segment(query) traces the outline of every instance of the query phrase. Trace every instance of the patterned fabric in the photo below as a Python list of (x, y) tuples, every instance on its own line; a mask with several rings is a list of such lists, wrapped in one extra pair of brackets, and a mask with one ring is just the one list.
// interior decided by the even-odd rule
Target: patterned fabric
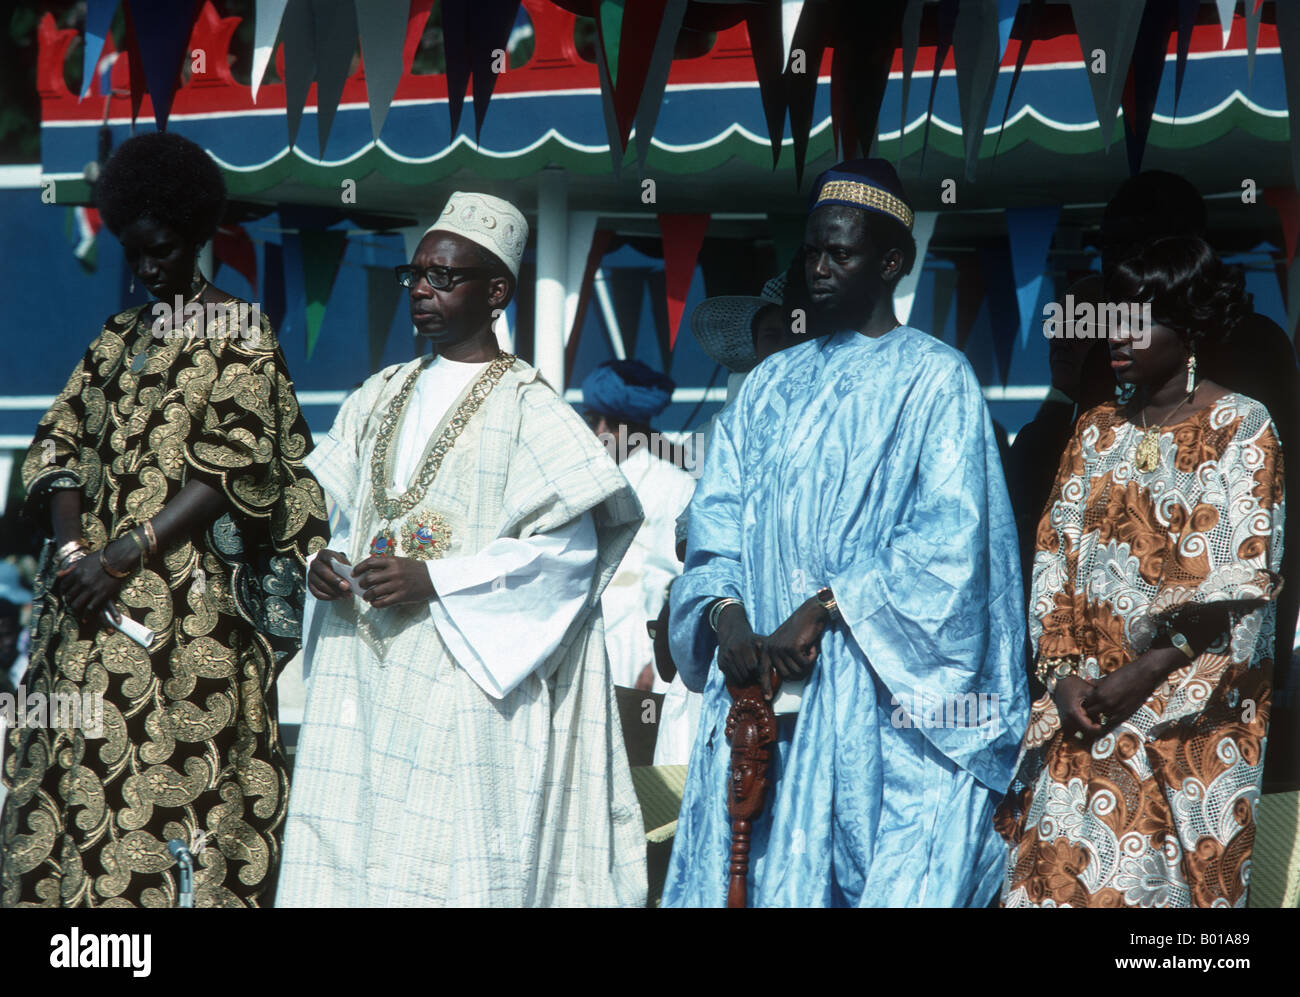
[[(502, 699), (491, 698), (449, 652), (425, 603), (377, 609), (355, 598), (316, 604), (304, 652), (311, 674), (297, 759), (277, 906), (514, 906), (645, 905), (646, 885), (644, 833), (623, 744), (605, 650), (600, 598), (642, 520), (633, 491), (584, 422), (524, 363), (516, 360), (471, 416), (420, 501), (450, 523), (449, 557), (474, 555), (499, 537), (527, 538), (559, 529), (589, 510), (595, 521), (598, 557), (588, 602), (555, 652)], [(345, 402), (331, 431), (308, 461), (325, 489), (344, 510), (347, 527), (329, 543), (357, 564), (381, 524), (372, 489), (370, 463), (385, 415), (417, 361), (375, 374)], [(443, 425), (454, 419), (472, 384), (449, 409)]]
[[(275, 337), (264, 320), (259, 339), (227, 335), (219, 315), (201, 334), (157, 339), (141, 317), (144, 306), (110, 317), (42, 421), (22, 471), (39, 522), (51, 487), (81, 489), (83, 535), (95, 549), (158, 514), (190, 479), (221, 490), (229, 509), (215, 523), (160, 551), (124, 581), (117, 603), (157, 634), (148, 650), (99, 621), (80, 626), (53, 589), (52, 544), (47, 544), (38, 577), (28, 691), (104, 696), (103, 739), (79, 728), (21, 728), (9, 732), (3, 775), (10, 791), (0, 828), (3, 868), (0, 901), (4, 906), (172, 906), (176, 900), (176, 876), (166, 842), (179, 837), (196, 854), (196, 906), (240, 906), (264, 903), (278, 862), (280, 829), (287, 804), (287, 771), (279, 737), (274, 682), (278, 669), (298, 648), (306, 556), (324, 544), (324, 496), (301, 462), (312, 443)], [(131, 366), (138, 353), (147, 359), (138, 373)]]
[(665, 906), (721, 906), (725, 901), (731, 831), (726, 807), (730, 753), (724, 730), (731, 701), (716, 661), (716, 641), (704, 610), (718, 596), (742, 599), (756, 633), (769, 634), (823, 585), (831, 585), (844, 619), (825, 633), (796, 717), (781, 720), (773, 789), (752, 836), (749, 900), (755, 906), (985, 905), (995, 897), (1003, 850), (990, 818), (1011, 777), (1028, 710), (1023, 666), (1024, 618), (1013, 522), (987, 406), (967, 359), (929, 335), (903, 326), (875, 340), (849, 330), (777, 353), (749, 374), (735, 403), (720, 414), (692, 503), (686, 569), (671, 591), (671, 650), (687, 688), (704, 692), (700, 720), (663, 901)]
[(1169, 676), (1136, 713), (1090, 745), (1064, 736), (1055, 704), (1047, 695), (1035, 702), (1016, 781), (998, 813), (999, 828), (1010, 843), (1002, 899), (1010, 906), (1245, 906), (1269, 712), (1274, 614), (1283, 536), (1283, 484), (1281, 451), (1265, 408), (1247, 397), (1232, 394), (1162, 430), (1159, 463), (1150, 473), (1136, 470), (1133, 457), (1143, 430), (1123, 419), (1114, 403), (1103, 405), (1082, 416), (1060, 466), (1052, 497), (1038, 527), (1029, 628), (1038, 657), (1080, 656), (1082, 676), (1095, 680), (1139, 657), (1178, 611), (1197, 605), (1229, 604), (1230, 635)]

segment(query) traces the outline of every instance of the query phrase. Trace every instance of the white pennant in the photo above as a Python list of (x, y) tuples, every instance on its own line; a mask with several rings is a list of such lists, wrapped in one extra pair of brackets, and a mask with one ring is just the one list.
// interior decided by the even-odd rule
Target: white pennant
[[(783, 64), (783, 69), (788, 69), (795, 32), (804, 4), (804, 0), (782, 0), (781, 13), (784, 57)], [(812, 72), (817, 72), (819, 67), (812, 67)]]
[(255, 104), (259, 88), (271, 58), (287, 2), (287, 0), (257, 0), (255, 13), (253, 62), (251, 77), (251, 88), (252, 98)]
[(1226, 48), (1229, 40), (1237, 0), (1216, 0), (1222, 32), (1221, 48)]

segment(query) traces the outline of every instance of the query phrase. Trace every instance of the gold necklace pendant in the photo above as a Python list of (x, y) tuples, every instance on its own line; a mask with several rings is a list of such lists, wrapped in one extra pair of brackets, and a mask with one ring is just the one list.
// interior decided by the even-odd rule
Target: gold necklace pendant
[(1159, 463), (1160, 455), (1159, 442), (1160, 428), (1154, 426), (1146, 430), (1135, 449), (1135, 465), (1139, 471), (1148, 472), (1155, 470)]

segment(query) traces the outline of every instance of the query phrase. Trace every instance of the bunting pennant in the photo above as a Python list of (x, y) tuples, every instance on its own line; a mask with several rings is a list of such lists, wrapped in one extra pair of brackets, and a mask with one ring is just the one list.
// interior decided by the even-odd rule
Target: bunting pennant
[(1017, 300), (1017, 290), (1008, 243), (997, 241), (980, 248), (978, 255), (989, 313), (994, 352), (1002, 385), (1006, 385), (1010, 371), (1011, 359), (1021, 323)]
[(257, 0), (254, 18), (254, 32), (253, 55), (250, 83), (252, 100), (256, 104), (258, 92), (270, 62), (285, 10), (287, 0)]
[(789, 68), (791, 53), (797, 28), (804, 6), (803, 0), (781, 0), (780, 7), (781, 33), (783, 46), (782, 65), (783, 71)]
[(178, 84), (182, 64), (187, 54), (188, 44), (198, 5), (197, 0), (125, 0), (131, 12), (135, 39), (158, 130), (165, 131), (175, 90)]
[(1047, 267), (1048, 256), (1060, 213), (1060, 206), (1052, 206), (1008, 209), (1005, 214), (1009, 243), (1010, 261), (1014, 282), (1018, 315), (1019, 346), (1026, 349), (1037, 312), (1037, 304)]
[(315, 24), (313, 41), (317, 91), (317, 130), (320, 155), (323, 157), (332, 125), (351, 66), (357, 43), (358, 30), (353, 0), (312, 0), (312, 14)]
[[(1300, 13), (1294, 3), (1278, 3), (1276, 7), (1276, 25), (1284, 72), (1287, 105), (1295, 114), (1295, 109), (1300, 109)], [(1300, 188), (1300, 128), (1293, 122), (1290, 131), (1290, 142), (1294, 185)]]
[[(667, 0), (644, 0), (623, 11), (621, 4), (616, 8), (620, 10), (617, 77), (612, 95), (621, 149), (626, 150), (641, 95), (655, 50), (658, 46), (661, 25), (666, 11)], [(671, 62), (671, 45), (677, 38), (674, 30), (669, 46), (668, 57)], [(684, 13), (684, 6), (678, 3), (679, 13)], [(655, 44), (645, 44), (651, 38), (655, 38)], [(602, 2), (602, 10), (608, 5)]]
[(480, 0), (441, 0), (451, 132), (453, 136), (458, 132), (465, 94), (472, 75), (473, 82), (476, 135), (480, 132), (498, 74), (493, 72), (494, 52), (506, 49), (518, 9), (520, 0), (499, 0), (493, 3), (485, 3)]
[(373, 137), (378, 139), (403, 71), (402, 56), (408, 23), (410, 0), (367, 0), (356, 7), (356, 14)]
[(746, 26), (765, 119), (768, 129), (774, 170), (779, 161), (786, 111), (782, 56), (782, 37), (778, 9), (771, 5), (755, 5), (746, 9)]
[(1235, 8), (1239, 0), (1216, 0), (1222, 35), (1221, 49), (1226, 49), (1230, 36)]
[(1294, 260), (1297, 242), (1297, 235), (1300, 231), (1300, 195), (1294, 187), (1277, 187), (1263, 189), (1263, 200), (1277, 211), (1282, 225), (1287, 267), (1291, 265)]
[(814, 4), (805, 7), (796, 27), (792, 51), (802, 53), (802, 66), (795, 67), (796, 59), (792, 58), (784, 70), (789, 118), (794, 156), (796, 187), (801, 186), (813, 116), (819, 72), (836, 9), (826, 4)]
[(1035, 34), (1043, 8), (1044, 0), (1030, 0), (1028, 14), (1025, 21), (1024, 31), (1020, 39), (1015, 67), (1011, 78), (994, 152), (994, 158), (996, 158), (1005, 129), (1016, 88), (1027, 59), (1027, 55)]
[(128, 59), (129, 81), (131, 93), (131, 116), (133, 127), (138, 117), (146, 89), (145, 75), (130, 5), (126, 4), (121, 7), (124, 16), (125, 42)]
[[(1262, 8), (1261, 4), (1252, 0), (1244, 0), (1248, 79), (1248, 94), (1253, 88), (1253, 69), (1258, 37), (1259, 26), (1262, 16)], [(1274, 6), (1278, 12), (1277, 16), (1279, 20), (1284, 16), (1280, 11), (1294, 7), (1293, 3), (1282, 2)]]
[(908, 274), (899, 279), (894, 292), (894, 305), (896, 318), (905, 326), (909, 323), (915, 299), (916, 291), (923, 271), (925, 258), (936, 224), (939, 213), (935, 211), (915, 212), (912, 230), (912, 235), (916, 245), (916, 254), (914, 266)]
[(1125, 91), (1123, 124), (1130, 176), (1140, 172), (1142, 160), (1167, 56), (1169, 39), (1175, 28), (1178, 0), (1147, 0), (1134, 47), (1129, 69), (1133, 86)]
[(386, 267), (366, 266), (367, 291), (368, 355), (368, 373), (373, 374), (380, 369), (395, 315), (403, 293), (403, 288), (394, 280), (392, 270)]
[(832, 70), (832, 99), (832, 126), (843, 158), (855, 158), (860, 147), (863, 156), (869, 155), (878, 131), (879, 114), (906, 6), (906, 0), (883, 0), (873, 7), (854, 5), (840, 8), (840, 17), (834, 33), (835, 40)]
[(79, 95), (79, 100), (84, 98), (90, 91), (96, 69), (104, 50), (106, 40), (109, 36), (112, 21), (118, 5), (118, 0), (87, 0), (84, 31), (82, 86)]
[(676, 42), (687, 7), (688, 0), (664, 0), (664, 9), (646, 71), (636, 112), (635, 127), (637, 139), (637, 162), (638, 176), (644, 176), (644, 165), (650, 149), (651, 141), (666, 88)]
[(921, 18), (925, 4), (923, 0), (908, 0), (901, 27), (900, 44), (902, 59), (902, 78), (898, 153), (896, 159), (897, 163), (901, 165), (903, 150), (903, 139), (907, 123), (907, 113), (910, 88), (919, 42)]
[(1177, 21), (1177, 44), (1174, 110), (1173, 115), (1175, 119), (1181, 94), (1190, 47), (1192, 32), (1196, 22), (1200, 0), (1178, 0)]
[(312, 0), (289, 0), (282, 19), (282, 40), (284, 63), (285, 109), (289, 146), (295, 145), (308, 92), (315, 75), (315, 21), (312, 8)]
[(306, 324), (306, 356), (310, 359), (319, 335), (328, 302), (343, 254), (346, 248), (347, 233), (343, 231), (328, 230), (308, 233), (306, 237), (300, 239)]
[(710, 219), (709, 214), (676, 214), (660, 213), (658, 218), (664, 253), (669, 351), (674, 348), (686, 298), (693, 278), (699, 253)]
[(255, 297), (258, 293), (258, 279), (255, 248), (250, 237), (242, 225), (220, 226), (212, 240), (215, 265), (213, 277), (215, 278), (221, 264), (226, 264), (247, 280)]
[(968, 182), (975, 179), (976, 167), (995, 86), (1000, 58), (1001, 20), (1000, 0), (980, 0), (977, 4), (967, 1), (958, 12), (953, 31), (953, 43), (965, 155), (965, 175)]
[(940, 0), (938, 30), (935, 57), (927, 106), (925, 126), (923, 130), (920, 169), (923, 174), (936, 90), (942, 69), (952, 43), (958, 12), (958, 0)]
[(1105, 149), (1109, 150), (1113, 137), (1119, 105), (1145, 5), (1133, 2), (1116, 5), (1110, 0), (1070, 0), (1070, 4)]

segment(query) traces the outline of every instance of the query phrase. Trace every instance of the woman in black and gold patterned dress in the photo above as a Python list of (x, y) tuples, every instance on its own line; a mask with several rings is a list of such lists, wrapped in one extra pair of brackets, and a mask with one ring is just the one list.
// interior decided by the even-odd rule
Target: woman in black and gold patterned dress
[[(167, 842), (182, 840), (196, 856), (196, 906), (253, 906), (271, 901), (288, 790), (287, 771), (277, 724), (274, 677), (299, 645), (304, 561), (327, 537), (322, 492), (300, 462), (312, 445), (281, 353), (268, 323), (200, 278), (196, 252), (215, 232), (226, 198), (220, 171), (197, 145), (170, 133), (131, 138), (106, 163), (95, 196), (106, 223), (122, 243), (131, 269), (158, 301), (109, 318), (42, 421), (22, 470), (30, 514), (53, 538), (43, 554), (36, 594), (26, 695), (72, 694), (83, 704), (80, 725), (23, 726), (9, 732), (2, 765), (9, 795), (0, 825), (0, 906), (171, 906), (177, 902), (176, 868)], [(128, 616), (154, 631), (146, 648), (112, 624)], [(102, 699), (102, 730), (93, 705)]]

